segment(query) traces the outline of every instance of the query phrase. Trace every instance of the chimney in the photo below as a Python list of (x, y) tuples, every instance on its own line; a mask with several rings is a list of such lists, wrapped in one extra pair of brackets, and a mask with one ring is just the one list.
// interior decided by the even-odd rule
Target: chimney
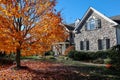
[(80, 20), (81, 19), (77, 19), (75, 22), (75, 27), (79, 24)]

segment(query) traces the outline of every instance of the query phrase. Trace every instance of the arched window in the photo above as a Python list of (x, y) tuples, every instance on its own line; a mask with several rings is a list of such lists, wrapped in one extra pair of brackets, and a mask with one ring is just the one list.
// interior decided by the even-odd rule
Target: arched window
[(87, 22), (86, 25), (86, 29), (89, 30), (93, 30), (99, 28), (101, 28), (101, 20), (99, 19), (90, 18)]
[(95, 19), (92, 18), (88, 20), (90, 21), (87, 22), (87, 30), (94, 30), (95, 28)]

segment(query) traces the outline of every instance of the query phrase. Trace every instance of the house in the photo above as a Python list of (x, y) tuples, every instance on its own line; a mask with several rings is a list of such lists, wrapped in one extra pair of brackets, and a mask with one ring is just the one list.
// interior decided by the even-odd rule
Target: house
[(63, 24), (63, 26), (64, 26), (66, 30), (69, 35), (67, 40), (64, 42), (54, 43), (53, 45), (53, 49), (52, 49), (55, 53), (55, 55), (64, 55), (65, 51), (69, 46), (74, 45), (74, 33), (73, 32), (75, 28), (75, 24), (74, 23), (72, 24), (67, 25), (69, 24)]
[(75, 49), (79, 51), (93, 51), (104, 50), (108, 49), (113, 46), (119, 44), (120, 44), (120, 24), (119, 26), (120, 22), (120, 16), (108, 17), (91, 7), (90, 7), (85, 14), (81, 20), (76, 26), (75, 24), (74, 34), (75, 32), (74, 44), (75, 42)]

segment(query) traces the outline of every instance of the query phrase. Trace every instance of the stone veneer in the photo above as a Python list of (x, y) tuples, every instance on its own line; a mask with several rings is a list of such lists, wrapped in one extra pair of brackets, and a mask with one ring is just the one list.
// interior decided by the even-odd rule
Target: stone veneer
[(85, 26), (84, 24), (80, 31), (82, 32), (78, 34), (75, 34), (75, 40), (74, 38), (75, 42), (75, 46), (76, 50), (80, 51), (80, 41), (89, 40), (89, 51), (97, 51), (98, 49), (98, 39), (104, 39), (106, 36), (109, 40), (110, 38), (110, 47), (111, 47), (117, 44), (116, 35), (116, 27), (113, 26), (113, 24), (103, 18), (94, 12), (90, 15), (89, 19), (92, 15), (93, 16), (97, 19), (101, 19), (101, 28), (93, 30), (88, 30), (90, 31), (86, 30), (85, 31)]

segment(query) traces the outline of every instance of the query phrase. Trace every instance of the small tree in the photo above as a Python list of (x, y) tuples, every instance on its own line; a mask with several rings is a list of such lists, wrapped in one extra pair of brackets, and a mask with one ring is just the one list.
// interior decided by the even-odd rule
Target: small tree
[(0, 51), (4, 51), (8, 54), (12, 53), (16, 53), (16, 58), (17, 68), (20, 68), (20, 56), (23, 55), (27, 56), (28, 55), (32, 55), (42, 53), (45, 51), (46, 51), (50, 50), (52, 43), (65, 40), (66, 36), (65, 29), (60, 25), (61, 21), (60, 13), (55, 13), (53, 9), (55, 5), (55, 0), (0, 0)]

